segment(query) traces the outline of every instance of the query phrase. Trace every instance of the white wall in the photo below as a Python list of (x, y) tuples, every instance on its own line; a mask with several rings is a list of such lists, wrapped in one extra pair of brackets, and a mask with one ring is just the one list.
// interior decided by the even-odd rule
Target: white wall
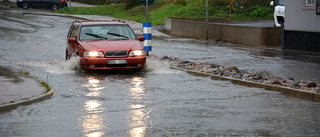
[(307, 7), (306, 4), (306, 0), (286, 0), (285, 11), (285, 30), (298, 31), (315, 32), (319, 32), (320, 34), (320, 15), (317, 15), (316, 12), (316, 0), (314, 0), (314, 6), (312, 7)]

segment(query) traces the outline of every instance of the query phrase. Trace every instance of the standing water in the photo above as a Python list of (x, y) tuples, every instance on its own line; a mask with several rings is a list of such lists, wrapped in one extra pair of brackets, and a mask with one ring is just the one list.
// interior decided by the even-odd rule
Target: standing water
[[(284, 96), (279, 93), (257, 88), (252, 88), (236, 85), (226, 81), (219, 81), (213, 80), (208, 77), (199, 77), (180, 71), (170, 69), (167, 63), (156, 59), (148, 58), (145, 71), (135, 73), (107, 72), (90, 72), (82, 71), (79, 66), (79, 58), (74, 58), (65, 62), (65, 44), (67, 32), (73, 19), (58, 17), (34, 16), (23, 16), (18, 18), (8, 19), (7, 14), (0, 14), (0, 21), (11, 21), (7, 24), (17, 26), (9, 28), (0, 27), (0, 61), (1, 65), (7, 66), (28, 71), (32, 75), (44, 80), (48, 77), (49, 85), (57, 92), (51, 99), (25, 106), (21, 106), (13, 110), (0, 113), (0, 136), (97, 136), (182, 136), (257, 136), (320, 136), (320, 113), (319, 103)], [(279, 74), (283, 73), (293, 74), (295, 68), (290, 67), (301, 63), (305, 67), (304, 70), (313, 70), (319, 64), (285, 59), (278, 56), (273, 57), (252, 55), (250, 51), (228, 47), (230, 44), (209, 46), (195, 42), (187, 42), (163, 39), (165, 40), (153, 40), (153, 54), (162, 56), (166, 55), (199, 62), (218, 63), (225, 66), (234, 65), (242, 69), (257, 71), (261, 69)]]

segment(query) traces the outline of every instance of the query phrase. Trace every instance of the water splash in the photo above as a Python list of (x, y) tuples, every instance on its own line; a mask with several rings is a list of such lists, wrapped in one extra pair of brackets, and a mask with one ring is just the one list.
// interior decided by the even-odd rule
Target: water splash
[[(50, 62), (20, 62), (16, 63), (16, 64), (24, 66), (34, 67), (36, 68), (40, 68), (40, 69), (53, 74), (68, 74), (80, 72), (82, 71), (80, 63), (80, 57), (73, 57), (69, 60), (62, 60)], [(157, 74), (167, 74), (178, 73), (181, 72), (173, 69), (170, 69), (170, 65), (169, 62), (160, 60), (155, 58), (148, 58), (146, 62), (146, 66), (144, 70), (145, 71), (148, 73)]]
[(178, 73), (181, 72), (176, 70), (170, 69), (170, 66), (169, 62), (166, 61), (162, 61), (158, 59), (154, 58), (148, 58), (146, 62), (146, 65), (145, 70), (149, 72), (149, 73), (160, 74), (167, 74)]
[(75, 73), (81, 70), (80, 61), (80, 57), (74, 57), (69, 60), (58, 61), (48, 62), (18, 62), (17, 64), (31, 67), (35, 67), (40, 68), (45, 71), (50, 73), (57, 74), (66, 74)]
[(73, 73), (77, 73), (75, 72), (81, 71), (80, 59), (79, 55), (78, 57), (73, 57), (69, 60), (65, 61), (56, 61), (51, 64), (52, 68), (47, 68), (46, 70), (51, 73), (60, 74)]

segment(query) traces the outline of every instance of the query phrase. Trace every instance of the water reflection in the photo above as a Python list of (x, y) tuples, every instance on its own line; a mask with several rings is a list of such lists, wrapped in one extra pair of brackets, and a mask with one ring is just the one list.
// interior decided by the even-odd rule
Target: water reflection
[(134, 86), (130, 88), (131, 96), (136, 96), (136, 97), (140, 96), (137, 94), (142, 93), (145, 91), (145, 87), (144, 89), (142, 85), (143, 83), (143, 79), (140, 77), (134, 77), (131, 82), (131, 84)]
[(142, 104), (144, 99), (145, 101), (146, 99), (145, 89), (143, 86), (144, 79), (143, 79), (140, 77), (134, 77), (131, 81), (132, 87), (130, 87), (130, 95), (133, 100), (135, 100), (136, 103), (129, 105), (130, 109), (132, 109), (128, 115), (128, 124), (130, 127), (130, 129), (129, 134), (133, 137), (144, 137), (146, 132), (147, 127), (148, 129), (149, 116), (150, 110), (146, 109), (147, 106)]
[(88, 93), (87, 92), (87, 96), (99, 96), (101, 94), (101, 90), (105, 88), (103, 87), (99, 87), (99, 85), (101, 82), (101, 81), (93, 77), (89, 77), (88, 79), (88, 83), (84, 85), (86, 87), (90, 90), (88, 91), (93, 91)]
[(91, 115), (87, 115), (82, 117), (81, 125), (83, 129), (84, 136), (89, 137), (100, 137), (104, 135), (105, 133), (103, 131), (104, 127), (106, 127), (106, 125), (104, 125), (104, 121), (105, 119), (102, 115), (98, 114), (93, 114)]
[[(100, 137), (105, 135), (104, 129), (108, 126), (107, 125), (106, 119), (103, 115), (99, 114), (104, 110), (102, 101), (96, 100), (86, 100), (83, 107), (87, 114), (88, 115), (82, 116), (79, 120), (79, 122), (82, 128), (83, 132), (83, 136), (90, 137)], [(84, 85), (90, 92), (85, 95), (93, 97), (91, 96), (97, 97), (95, 96), (100, 96), (102, 91), (101, 90), (105, 88), (100, 86), (101, 81), (97, 79), (94, 77), (88, 77), (88, 82)]]
[(89, 100), (86, 102), (85, 103), (84, 107), (87, 112), (90, 113), (98, 113), (102, 111), (101, 109), (103, 108), (101, 106), (102, 104), (103, 103), (97, 100)]

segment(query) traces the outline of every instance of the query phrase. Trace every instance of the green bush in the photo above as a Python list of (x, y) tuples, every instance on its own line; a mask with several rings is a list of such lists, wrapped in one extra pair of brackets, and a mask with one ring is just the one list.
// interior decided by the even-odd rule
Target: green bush
[[(156, 0), (154, 4), (150, 5), (149, 10), (149, 20), (154, 24), (164, 24), (164, 17), (195, 17), (193, 18), (201, 17), (201, 18), (205, 17), (205, 9), (206, 7), (205, 0), (185, 0), (186, 6), (177, 5), (175, 2), (178, 2), (175, 0)], [(126, 0), (127, 3), (89, 7), (73, 7), (72, 12), (66, 7), (54, 12), (55, 13), (73, 14), (94, 15), (106, 15), (118, 18), (137, 21), (140, 22), (144, 22), (146, 18), (145, 12), (145, 6), (141, 5), (138, 1), (134, 0)], [(268, 19), (273, 19), (273, 8), (268, 5), (256, 5), (250, 7), (236, 8), (232, 7), (232, 20), (236, 21)], [(208, 9), (209, 17), (221, 17), (229, 19), (229, 0), (220, 0), (228, 3), (220, 6), (216, 5), (209, 5)], [(130, 5), (131, 9), (126, 10), (126, 5)], [(234, 2), (244, 1), (242, 0), (231, 0)], [(208, 0), (211, 1), (220, 1), (218, 0)]]
[[(208, 2), (210, 5), (221, 6), (229, 4), (231, 2), (228, 0), (209, 0)], [(204, 0), (204, 1), (205, 1), (206, 0)]]
[[(232, 13), (236, 10), (234, 6), (232, 4), (231, 6), (231, 11)], [(230, 5), (226, 6), (225, 10), (228, 11), (230, 11)]]
[(258, 18), (265, 17), (267, 14), (267, 12), (261, 8), (259, 8), (253, 12), (252, 15), (253, 17)]

